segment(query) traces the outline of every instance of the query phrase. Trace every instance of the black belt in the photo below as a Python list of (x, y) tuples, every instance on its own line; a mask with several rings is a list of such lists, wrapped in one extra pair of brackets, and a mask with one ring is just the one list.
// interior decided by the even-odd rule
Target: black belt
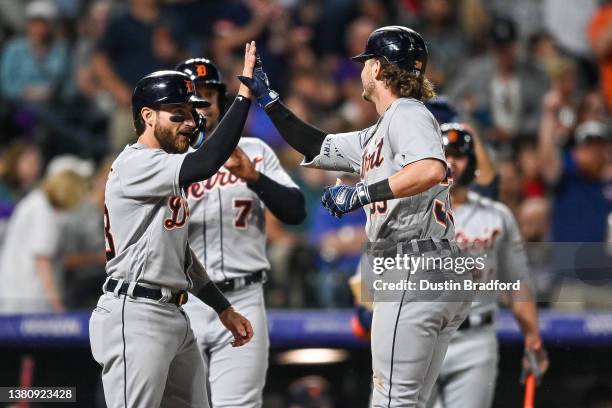
[(493, 324), (494, 320), (494, 312), (490, 311), (491, 312), (486, 312), (475, 316), (472, 321), (469, 316), (465, 319), (459, 327), (458, 330), (466, 330), (472, 328), (482, 327), (488, 325)]
[(460, 250), (456, 243), (447, 239), (438, 239), (426, 238), (424, 239), (414, 239), (407, 241), (403, 241), (393, 242), (389, 241), (373, 242), (368, 245), (368, 252), (372, 255), (386, 257), (394, 257), (399, 254), (403, 255), (412, 256), (430, 252), (439, 252), (446, 249), (452, 253), (458, 253)]
[(443, 239), (435, 241), (429, 237), (428, 239), (412, 240), (404, 243), (409, 251), (412, 250), (412, 254), (417, 254), (442, 250), (446, 250), (455, 251), (459, 248), (455, 246), (457, 245), (452, 245), (448, 239)]
[(240, 277), (228, 279), (221, 281), (215, 281), (215, 285), (223, 292), (227, 292), (237, 290), (252, 284), (266, 281), (267, 277), (265, 270), (262, 270)]
[[(132, 296), (138, 298), (145, 298), (159, 301), (162, 300), (162, 291), (159, 289), (148, 288), (142, 285), (136, 284), (133, 291)], [(180, 306), (186, 303), (188, 298), (188, 292), (184, 290), (180, 291), (174, 292), (171, 297), (167, 302)], [(106, 285), (106, 292), (114, 292), (119, 281), (115, 279), (109, 279)], [(130, 283), (125, 281), (117, 293), (121, 295), (127, 294)]]

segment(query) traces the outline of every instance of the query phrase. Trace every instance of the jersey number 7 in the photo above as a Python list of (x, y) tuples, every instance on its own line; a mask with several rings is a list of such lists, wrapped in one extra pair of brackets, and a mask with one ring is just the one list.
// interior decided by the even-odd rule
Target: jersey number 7
[(238, 211), (234, 218), (234, 228), (243, 230), (248, 228), (248, 218), (252, 210), (253, 201), (249, 199), (233, 199), (233, 208), (238, 210)]

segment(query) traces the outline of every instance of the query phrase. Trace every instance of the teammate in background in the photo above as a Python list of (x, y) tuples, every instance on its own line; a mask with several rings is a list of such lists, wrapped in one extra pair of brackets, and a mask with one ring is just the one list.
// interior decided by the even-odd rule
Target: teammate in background
[[(109, 407), (208, 407), (204, 377), (204, 366), (189, 320), (181, 307), (187, 300), (187, 289), (195, 294), (216, 311), (223, 325), (232, 332), (235, 347), (248, 343), (253, 334), (250, 322), (233, 309), (228, 301), (210, 279), (188, 245), (188, 228), (189, 210), (185, 189), (193, 183), (211, 177), (228, 158), (238, 143), (250, 106), (250, 91), (242, 86), (226, 117), (200, 149), (187, 153), (189, 145), (195, 141), (204, 122), (194, 109), (210, 105), (195, 95), (193, 81), (186, 75), (177, 71), (159, 71), (141, 78), (132, 95), (132, 111), (138, 142), (126, 147), (112, 165), (105, 191), (105, 228), (108, 277), (104, 285), (104, 291), (90, 320), (90, 338), (93, 357), (102, 365), (102, 378), (106, 402)], [(251, 77), (255, 63), (255, 46), (253, 42), (246, 45), (243, 75)]]
[[(230, 335), (216, 318), (216, 312), (197, 298), (191, 297), (184, 308), (187, 312), (203, 358), (210, 392), (211, 405), (215, 407), (261, 407), (268, 362), (269, 337), (264, 302), (263, 287), (270, 264), (266, 256), (265, 209), (269, 209), (280, 221), (289, 224), (300, 224), (306, 216), (304, 198), (297, 186), (282, 168), (275, 154), (267, 144), (257, 138), (242, 138), (230, 158), (218, 172), (207, 180), (192, 184), (187, 191), (191, 217), (189, 223), (189, 242), (194, 253), (205, 267), (210, 277), (229, 299), (250, 321), (256, 334), (248, 345), (235, 350), (230, 347)], [(197, 109), (206, 119), (206, 133), (213, 132), (224, 113), (226, 88), (215, 65), (206, 58), (194, 58), (179, 64), (176, 69), (190, 76), (195, 85), (196, 95), (210, 102), (210, 106)]]
[[(375, 30), (368, 39), (365, 52), (352, 59), (365, 64), (361, 73), (364, 99), (374, 104), (380, 117), (375, 125), (361, 131), (338, 134), (327, 134), (301, 121), (280, 102), (277, 94), (270, 89), (265, 73), (257, 66), (253, 79), (240, 78), (253, 92), (287, 142), (306, 157), (303, 165), (330, 170), (339, 170), (360, 174), (362, 181), (355, 186), (339, 185), (325, 189), (323, 203), (333, 215), (337, 217), (366, 205), (368, 239), (372, 243), (390, 242), (405, 249), (404, 255), (417, 256), (426, 252), (440, 254), (442, 250), (456, 252), (453, 223), (447, 212), (450, 208), (447, 168), (438, 123), (421, 101), (433, 97), (433, 86), (424, 76), (428, 53), (423, 39), (417, 32), (402, 26), (390, 26)], [(375, 301), (372, 336), (373, 384), (373, 407), (424, 407), (439, 371), (450, 337), (464, 319), (468, 311), (471, 298), (465, 291), (449, 292), (440, 291), (435, 301), (419, 299), (414, 292), (397, 292), (402, 296), (390, 301)], [(441, 278), (443, 271), (418, 271), (413, 275)], [(398, 276), (398, 271), (382, 275), (385, 281)], [(451, 273), (456, 280), (466, 279), (466, 275)], [(407, 281), (411, 271), (405, 271), (402, 277)]]
[[(478, 165), (476, 175), (468, 187), (481, 195), (494, 200), (498, 200), (499, 190), (499, 175), (485, 145), (473, 126), (463, 123), (463, 125), (469, 132), (473, 138), (474, 152)], [(448, 123), (462, 122), (461, 116), (445, 96), (436, 96), (435, 98), (425, 103), (426, 106), (434, 116), (440, 125)]]
[[(532, 297), (529, 282), (527, 259), (517, 224), (510, 210), (503, 204), (483, 197), (468, 189), (475, 176), (477, 164), (473, 134), (460, 124), (450, 123), (441, 126), (447, 162), (451, 168), (454, 181), (450, 191), (455, 224), (457, 244), (473, 257), (484, 257), (487, 266), (473, 275), (476, 281), (483, 282), (499, 279), (505, 282), (520, 280), (521, 290), (508, 293), (509, 307), (524, 335), (524, 350), (533, 352), (538, 360), (539, 368), (543, 373), (549, 365), (539, 332), (536, 305)], [(428, 406), (439, 408), (467, 407), (482, 408), (491, 407), (497, 374), (498, 348), (494, 324), (499, 296), (494, 293), (479, 293), (473, 303), (468, 317), (451, 339), (441, 371)]]

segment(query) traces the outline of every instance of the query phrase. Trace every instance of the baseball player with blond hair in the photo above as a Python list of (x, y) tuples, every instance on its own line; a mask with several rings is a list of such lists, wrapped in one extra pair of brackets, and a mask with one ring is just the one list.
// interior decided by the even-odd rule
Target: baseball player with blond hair
[[(332, 215), (339, 217), (348, 212), (364, 207), (367, 217), (366, 232), (372, 248), (387, 247), (389, 258), (402, 255), (418, 257), (425, 253), (439, 257), (459, 252), (454, 242), (454, 227), (450, 211), (449, 183), (439, 124), (422, 102), (434, 96), (432, 84), (424, 76), (428, 53), (423, 39), (416, 31), (400, 26), (388, 26), (373, 31), (367, 41), (365, 52), (352, 59), (364, 63), (361, 75), (364, 99), (374, 104), (380, 117), (375, 125), (360, 131), (337, 134), (328, 134), (301, 121), (280, 102), (277, 94), (269, 88), (267, 77), (257, 66), (253, 78), (240, 78), (253, 92), (285, 140), (306, 157), (303, 165), (330, 170), (339, 170), (360, 174), (361, 180), (356, 186), (340, 185), (326, 188), (322, 201)], [(471, 301), (471, 294), (465, 291), (440, 290), (432, 299), (423, 298), (421, 292), (405, 289), (390, 293), (374, 293), (374, 315), (372, 329), (373, 407), (424, 407), (439, 371), (451, 336), (465, 318)], [(405, 281), (428, 278), (435, 280), (447, 279), (458, 284), (467, 279), (467, 275), (452, 271), (420, 269), (413, 271), (394, 269), (383, 272), (378, 278), (384, 283), (395, 283), (394, 279), (400, 278)], [(373, 265), (365, 265), (364, 273)]]

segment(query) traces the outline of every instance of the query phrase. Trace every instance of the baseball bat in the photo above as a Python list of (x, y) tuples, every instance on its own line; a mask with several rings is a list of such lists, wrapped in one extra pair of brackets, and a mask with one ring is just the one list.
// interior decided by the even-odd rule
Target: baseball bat
[(532, 373), (526, 377), (525, 382), (525, 388), (524, 403), (523, 408), (535, 408), (535, 398), (536, 380), (535, 375)]
[[(21, 358), (20, 373), (20, 388), (26, 388), (32, 386), (35, 364), (35, 360), (30, 355), (26, 355)], [(28, 408), (31, 406), (29, 399), (22, 399), (16, 404), (15, 408)]]

